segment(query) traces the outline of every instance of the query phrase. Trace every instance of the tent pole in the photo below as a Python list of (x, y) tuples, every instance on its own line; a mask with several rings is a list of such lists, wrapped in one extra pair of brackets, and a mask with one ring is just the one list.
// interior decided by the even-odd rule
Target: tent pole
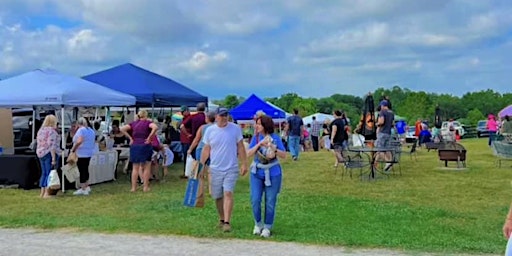
[(107, 106), (106, 108), (105, 119), (105, 123), (107, 127), (107, 131), (109, 135), (110, 133), (110, 126), (112, 122), (111, 114), (110, 111), (110, 107)]
[(152, 104), (152, 121), (155, 121), (155, 117), (154, 106), (154, 101)]
[[(65, 134), (64, 136), (65, 130), (64, 126), (65, 118), (65, 109), (63, 105), (61, 107), (61, 146), (64, 150), (65, 148), (65, 142), (66, 144), (65, 138)], [(65, 187), (64, 172), (62, 172), (61, 177), (62, 175), (61, 180), (62, 191), (64, 194), (65, 190)], [(65, 161), (63, 156), (61, 156), (61, 167), (64, 166)]]
[(98, 110), (99, 112), (98, 107), (96, 107), (95, 110), (95, 117), (94, 121), (96, 122), (98, 119)]
[(33, 106), (32, 123), (32, 141), (30, 142), (34, 143), (36, 136), (35, 131), (36, 119), (35, 121), (36, 115), (36, 108), (37, 107)]

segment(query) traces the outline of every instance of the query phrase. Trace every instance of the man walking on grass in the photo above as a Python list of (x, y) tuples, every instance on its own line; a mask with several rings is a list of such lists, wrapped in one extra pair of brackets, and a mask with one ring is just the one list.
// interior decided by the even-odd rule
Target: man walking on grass
[(317, 152), (319, 149), (319, 137), (322, 124), (316, 120), (316, 116), (314, 116), (312, 117), (311, 130), (311, 138), (314, 151)]
[(300, 150), (300, 142), (302, 138), (303, 140), (303, 121), (301, 117), (300, 118), (298, 109), (293, 109), (294, 115), (290, 117), (287, 119), (288, 127), (288, 135), (289, 133), (288, 142), (289, 150), (294, 161), (298, 160), (298, 158)]
[[(216, 116), (216, 124), (210, 126), (204, 135), (203, 140), (205, 144), (201, 156), (200, 163), (205, 164), (208, 158), (210, 158), (210, 162), (209, 166), (211, 178), (211, 192), (212, 198), (216, 200), (216, 205), (219, 216), (219, 226), (225, 232), (231, 232), (231, 225), (230, 221), (233, 207), (233, 194), (239, 173), (243, 176), (247, 173), (248, 169), (247, 157), (241, 130), (237, 125), (228, 121), (228, 110), (225, 108), (218, 108)], [(242, 164), (239, 171), (238, 156)]]
[[(389, 148), (391, 139), (391, 131), (393, 126), (394, 118), (394, 113), (388, 107), (388, 101), (384, 100), (380, 103), (381, 109), (379, 113), (377, 124), (378, 128), (377, 133), (376, 147), (381, 148)], [(384, 160), (386, 163), (384, 170), (386, 172), (390, 170), (392, 166), (391, 159), (392, 161), (392, 155), (390, 151), (386, 152), (379, 152), (377, 158), (380, 159), (384, 158)]]

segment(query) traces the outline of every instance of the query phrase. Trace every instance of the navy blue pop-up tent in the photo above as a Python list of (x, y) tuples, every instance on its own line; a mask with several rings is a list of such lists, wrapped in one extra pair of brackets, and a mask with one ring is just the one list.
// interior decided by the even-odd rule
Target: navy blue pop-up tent
[(234, 120), (252, 120), (257, 111), (263, 111), (267, 115), (275, 119), (281, 119), (286, 118), (286, 113), (281, 109), (270, 104), (253, 94), (242, 103), (229, 111)]
[(193, 106), (198, 103), (203, 102), (207, 104), (208, 98), (171, 79), (165, 77), (144, 69), (130, 63), (121, 65), (83, 77), (84, 79), (104, 86), (136, 97), (136, 106), (146, 107), (153, 106), (158, 107), (169, 106), (169, 107), (182, 105)]

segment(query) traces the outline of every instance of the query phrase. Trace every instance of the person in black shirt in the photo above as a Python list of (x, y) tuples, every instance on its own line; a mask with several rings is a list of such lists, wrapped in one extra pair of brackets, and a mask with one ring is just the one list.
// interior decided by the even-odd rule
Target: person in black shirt
[(332, 148), (335, 149), (346, 149), (347, 147), (348, 133), (347, 135), (346, 128), (347, 124), (344, 118), (343, 119), (343, 114), (340, 110), (336, 110), (335, 112), (334, 110), (334, 116), (336, 118), (332, 121), (330, 126), (331, 134), (330, 136)]
[(121, 132), (119, 127), (118, 124), (114, 124), (113, 122), (112, 126), (112, 130), (110, 134), (110, 138), (113, 139), (114, 142), (114, 146), (121, 146), (128, 145), (128, 138)]

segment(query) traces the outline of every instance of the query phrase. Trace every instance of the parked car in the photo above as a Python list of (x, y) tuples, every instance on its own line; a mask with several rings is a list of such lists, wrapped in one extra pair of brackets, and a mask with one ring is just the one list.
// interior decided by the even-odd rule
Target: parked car
[(409, 126), (408, 129), (406, 136), (407, 137), (412, 138), (416, 138), (415, 134), (415, 130), (416, 130), (415, 126)]
[(488, 137), (489, 135), (489, 131), (487, 129), (487, 120), (480, 120), (479, 122), (478, 120), (476, 131), (477, 129), (477, 137), (484, 137), (484, 136)]
[[(17, 109), (12, 109), (12, 116), (14, 139), (14, 147), (16, 153), (22, 153), (28, 149), (32, 141), (32, 124), (34, 123), (32, 119), (33, 117), (33, 110), (29, 108), (19, 108)], [(42, 124), (43, 120), (50, 112), (46, 111), (40, 111), (38, 120), (36, 117), (35, 126), (36, 133)], [(72, 121), (72, 113), (66, 111), (64, 126), (65, 130), (68, 130)], [(56, 117), (58, 118), (58, 122), (62, 124), (60, 112)]]
[[(456, 131), (458, 131), (459, 134), (461, 138), (465, 135), (465, 132), (464, 125), (457, 121), (453, 121), (453, 126)], [(444, 136), (445, 136), (450, 132), (449, 121), (445, 121), (442, 123), (441, 130), (441, 135)]]

